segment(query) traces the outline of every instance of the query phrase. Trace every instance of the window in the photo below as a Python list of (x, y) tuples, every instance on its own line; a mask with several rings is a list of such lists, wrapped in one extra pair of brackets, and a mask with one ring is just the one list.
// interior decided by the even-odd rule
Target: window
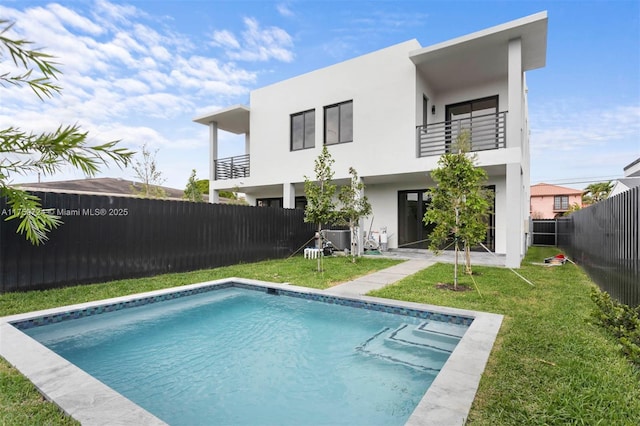
[(349, 142), (353, 142), (353, 101), (349, 101), (338, 104), (324, 107), (324, 143), (328, 145)]
[(305, 196), (297, 196), (299, 197), (295, 197), (295, 209), (298, 209), (305, 210), (307, 205), (307, 200)]
[(259, 207), (273, 207), (282, 208), (283, 204), (283, 199), (281, 198), (262, 198), (256, 200), (256, 205)]
[(568, 210), (569, 208), (569, 197), (567, 196), (555, 196), (554, 199), (554, 210)]
[(312, 148), (315, 146), (315, 110), (311, 110), (291, 115), (291, 151)]

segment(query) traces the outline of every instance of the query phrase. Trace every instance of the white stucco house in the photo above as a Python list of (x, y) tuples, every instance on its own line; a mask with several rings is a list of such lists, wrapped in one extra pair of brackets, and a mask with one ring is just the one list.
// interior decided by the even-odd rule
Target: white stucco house
[[(495, 191), (495, 209), (486, 243), (497, 253), (506, 255), (506, 266), (517, 267), (526, 251), (529, 209), (529, 129), (525, 72), (545, 67), (547, 43), (547, 12), (542, 12), (425, 48), (415, 39), (252, 91), (249, 106), (237, 105), (197, 117), (193, 121), (210, 127), (210, 201), (215, 202), (219, 190), (235, 190), (245, 193), (250, 204), (292, 208), (304, 206), (304, 176), (314, 176), (314, 161), (326, 144), (335, 162), (333, 167), (336, 184), (347, 184), (349, 167), (354, 167), (366, 185), (365, 193), (373, 207), (373, 217), (366, 220), (366, 229), (386, 227), (389, 248), (422, 247), (429, 231), (421, 221), (429, 202), (424, 193), (433, 184), (429, 174), (461, 129), (468, 129), (472, 136), (472, 150), (477, 153), (478, 163), (489, 175), (489, 184)], [(229, 158), (218, 158), (217, 145), (219, 130), (245, 135), (245, 155)]]

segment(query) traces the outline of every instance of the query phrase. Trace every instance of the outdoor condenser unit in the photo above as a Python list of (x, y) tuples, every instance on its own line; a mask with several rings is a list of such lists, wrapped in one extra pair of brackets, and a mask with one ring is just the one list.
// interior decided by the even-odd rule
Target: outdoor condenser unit
[(336, 250), (342, 251), (345, 249), (351, 250), (350, 230), (322, 230), (323, 234), (325, 238), (329, 240), (333, 245)]

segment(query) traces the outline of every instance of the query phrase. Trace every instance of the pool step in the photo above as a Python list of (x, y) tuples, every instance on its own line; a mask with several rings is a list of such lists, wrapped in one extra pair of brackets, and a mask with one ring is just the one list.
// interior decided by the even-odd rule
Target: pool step
[(365, 355), (404, 365), (416, 369), (437, 373), (459, 341), (459, 337), (428, 330), (422, 323), (418, 326), (406, 324), (402, 324), (397, 329), (384, 328), (355, 349)]

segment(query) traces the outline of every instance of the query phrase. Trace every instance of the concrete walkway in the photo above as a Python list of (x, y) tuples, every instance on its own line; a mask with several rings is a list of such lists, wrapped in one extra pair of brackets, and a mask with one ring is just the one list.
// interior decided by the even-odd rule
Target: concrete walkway
[(371, 291), (385, 287), (434, 264), (436, 262), (431, 259), (416, 259), (412, 260), (408, 260), (404, 262), (371, 274), (337, 285), (326, 290), (326, 291), (339, 296), (361, 296)]
[[(341, 296), (362, 296), (370, 291), (379, 289), (403, 279), (438, 262), (443, 263), (454, 263), (454, 253), (450, 251), (445, 251), (436, 256), (428, 250), (410, 249), (402, 249), (385, 252), (380, 255), (374, 255), (366, 257), (377, 257), (392, 258), (406, 261), (402, 263), (333, 287), (326, 289), (326, 292)], [(492, 253), (480, 252), (471, 252), (471, 260), (473, 265), (499, 266), (504, 267), (505, 256)], [(460, 255), (459, 261), (462, 266), (464, 262), (463, 255)]]

